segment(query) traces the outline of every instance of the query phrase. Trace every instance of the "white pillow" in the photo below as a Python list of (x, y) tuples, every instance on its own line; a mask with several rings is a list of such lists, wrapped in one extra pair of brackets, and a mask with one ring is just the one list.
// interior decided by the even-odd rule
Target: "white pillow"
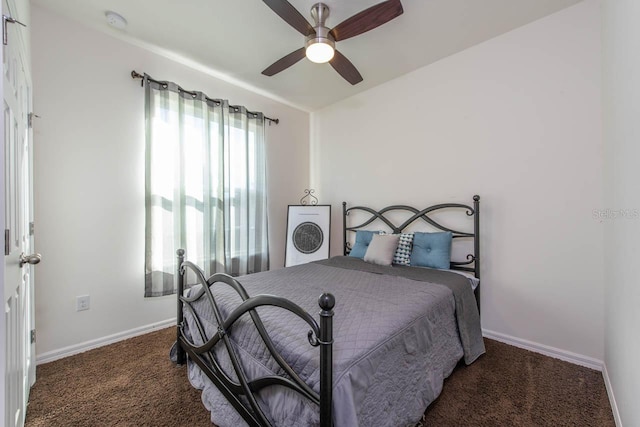
[(364, 261), (380, 265), (391, 265), (398, 245), (400, 236), (392, 234), (379, 234), (377, 235), (373, 235), (364, 257)]

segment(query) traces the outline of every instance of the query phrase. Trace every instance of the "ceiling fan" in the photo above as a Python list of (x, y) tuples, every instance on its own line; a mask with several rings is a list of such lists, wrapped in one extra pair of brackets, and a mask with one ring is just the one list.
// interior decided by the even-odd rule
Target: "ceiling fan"
[(353, 85), (361, 82), (363, 78), (355, 67), (345, 56), (335, 49), (335, 43), (361, 34), (371, 30), (395, 18), (404, 12), (400, 0), (388, 0), (373, 6), (360, 12), (337, 25), (331, 30), (324, 25), (329, 13), (329, 7), (321, 2), (312, 6), (311, 14), (315, 22), (314, 27), (286, 0), (263, 0), (274, 12), (295, 29), (306, 37), (305, 46), (288, 54), (265, 69), (262, 73), (267, 76), (272, 76), (295, 64), (306, 56), (309, 60), (319, 63), (329, 63), (343, 78)]

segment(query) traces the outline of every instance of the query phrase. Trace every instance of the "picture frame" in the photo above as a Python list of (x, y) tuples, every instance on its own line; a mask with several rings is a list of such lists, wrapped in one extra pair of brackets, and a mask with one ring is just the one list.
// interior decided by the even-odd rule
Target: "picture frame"
[(288, 205), (287, 222), (287, 229), (285, 251), (285, 267), (293, 266), (319, 260), (326, 259), (329, 257), (330, 249), (331, 205)]

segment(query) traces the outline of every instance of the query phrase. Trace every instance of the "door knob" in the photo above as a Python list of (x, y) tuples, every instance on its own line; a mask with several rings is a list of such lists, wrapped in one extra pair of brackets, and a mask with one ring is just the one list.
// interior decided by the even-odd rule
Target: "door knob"
[(36, 253), (26, 256), (22, 252), (19, 259), (19, 264), (21, 268), (26, 263), (34, 265), (37, 264), (41, 261), (41, 257), (42, 258), (40, 254)]

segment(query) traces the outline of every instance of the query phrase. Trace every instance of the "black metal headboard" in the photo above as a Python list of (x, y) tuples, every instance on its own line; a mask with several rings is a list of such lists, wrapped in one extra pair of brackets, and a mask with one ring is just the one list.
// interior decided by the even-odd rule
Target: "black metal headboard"
[[(479, 195), (473, 195), (473, 207), (464, 204), (452, 203), (437, 204), (420, 210), (410, 206), (400, 205), (389, 206), (377, 211), (371, 208), (359, 206), (348, 208), (346, 202), (343, 202), (343, 229), (344, 255), (348, 255), (351, 248), (348, 239), (348, 232), (352, 232), (365, 227), (376, 220), (380, 220), (388, 226), (393, 233), (400, 233), (416, 221), (420, 219), (439, 230), (452, 232), (452, 238), (473, 238), (473, 253), (468, 254), (465, 261), (450, 261), (450, 268), (474, 273), (475, 277), (480, 279), (480, 240), (479, 217)], [(443, 209), (458, 209), (466, 211), (467, 216), (473, 217), (474, 229), (472, 233), (452, 229), (442, 225), (428, 215)], [(350, 213), (357, 211), (368, 212), (372, 216), (362, 223), (354, 226), (347, 226), (347, 217)], [(388, 218), (388, 214), (395, 211), (403, 211), (413, 213), (411, 217), (398, 225)]]

